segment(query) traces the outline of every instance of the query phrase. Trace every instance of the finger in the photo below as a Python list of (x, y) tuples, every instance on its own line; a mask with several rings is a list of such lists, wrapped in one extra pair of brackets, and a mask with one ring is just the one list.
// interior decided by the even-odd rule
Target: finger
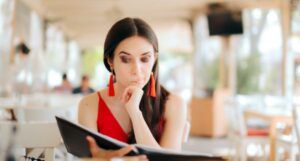
[(132, 93), (132, 89), (131, 88), (133, 87), (129, 86), (124, 90), (124, 91), (121, 98), (122, 102), (124, 103), (128, 101)]
[(141, 83), (138, 83), (134, 85), (136, 86), (136, 87), (140, 89), (141, 89), (145, 86)]
[(141, 89), (137, 87), (133, 93), (132, 92), (132, 97), (133, 97), (138, 100), (140, 100), (143, 95), (144, 91)]
[(87, 136), (86, 138), (89, 144), (89, 146), (91, 153), (93, 157), (96, 157), (101, 150), (98, 146), (95, 140), (95, 139), (90, 136)]
[(114, 151), (115, 155), (121, 157), (127, 154), (133, 150), (134, 148), (134, 147), (130, 145), (125, 147), (124, 147), (118, 150)]
[(138, 95), (143, 95), (144, 92), (142, 88), (137, 88), (136, 93)]
[(126, 101), (125, 96), (126, 98), (128, 88), (125, 88), (124, 93), (123, 91), (121, 98), (121, 100), (124, 104), (126, 102), (125, 99)]

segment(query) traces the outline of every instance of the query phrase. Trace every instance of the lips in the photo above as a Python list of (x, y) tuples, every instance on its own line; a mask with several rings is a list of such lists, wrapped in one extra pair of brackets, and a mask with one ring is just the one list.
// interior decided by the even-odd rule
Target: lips
[(140, 84), (144, 81), (141, 80), (137, 80), (139, 81), (132, 81), (132, 83)]
[(138, 84), (142, 84), (143, 83), (143, 79), (136, 79), (130, 82), (133, 82), (131, 83)]

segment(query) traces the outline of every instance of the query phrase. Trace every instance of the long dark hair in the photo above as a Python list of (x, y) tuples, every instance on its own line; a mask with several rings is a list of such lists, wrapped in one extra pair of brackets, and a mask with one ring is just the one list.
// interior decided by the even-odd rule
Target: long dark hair
[[(144, 21), (138, 18), (124, 18), (115, 23), (111, 28), (108, 33), (104, 45), (104, 63), (108, 71), (112, 72), (109, 65), (108, 60), (114, 58), (114, 52), (119, 43), (123, 40), (130, 37), (135, 36), (139, 36), (144, 38), (148, 40), (152, 45), (154, 49), (155, 53), (158, 53), (158, 41), (156, 36), (154, 32), (148, 24)], [(162, 126), (165, 104), (167, 100), (169, 93), (165, 88), (160, 85), (158, 77), (158, 59), (156, 59), (152, 70), (156, 83), (156, 97), (154, 98), (147, 95), (147, 92), (150, 85), (150, 79), (143, 89), (144, 91), (139, 107), (148, 126), (156, 140), (159, 141), (161, 137), (163, 130)], [(129, 143), (134, 143), (136, 142), (133, 130), (129, 136)]]

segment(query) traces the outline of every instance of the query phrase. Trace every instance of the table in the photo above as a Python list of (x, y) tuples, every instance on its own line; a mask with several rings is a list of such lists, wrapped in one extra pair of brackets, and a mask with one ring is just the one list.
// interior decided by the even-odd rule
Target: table
[(49, 117), (54, 122), (54, 115), (64, 115), (67, 111), (68, 117), (74, 120), (77, 120), (77, 109), (80, 99), (83, 97), (79, 95), (55, 94), (32, 94), (30, 95), (25, 95), (19, 98), (15, 97), (0, 98), (0, 110), (8, 111), (12, 115), (11, 120), (17, 120), (17, 119), (21, 120), (28, 119), (32, 121), (46, 121)]
[[(110, 161), (140, 161), (139, 157), (135, 156), (127, 156), (125, 157), (113, 158), (109, 160)], [(103, 159), (89, 158), (83, 158), (79, 160), (81, 161), (109, 161), (107, 160)]]

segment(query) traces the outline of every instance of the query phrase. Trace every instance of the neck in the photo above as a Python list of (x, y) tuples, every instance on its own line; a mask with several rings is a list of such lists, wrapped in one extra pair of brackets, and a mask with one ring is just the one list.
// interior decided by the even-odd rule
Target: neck
[(126, 87), (121, 85), (122, 84), (116, 83), (114, 83), (114, 85), (115, 97), (114, 95), (115, 99), (122, 101), (121, 100), (121, 98), (124, 91)]
[(107, 89), (107, 96), (109, 101), (108, 103), (113, 106), (116, 107), (123, 107), (123, 103), (121, 102), (121, 98), (124, 91), (126, 87), (123, 86), (118, 83), (114, 83), (114, 86), (115, 96), (111, 97), (108, 96), (108, 90), (110, 89)]
[(84, 91), (87, 91), (89, 87), (87, 86), (83, 86), (80, 88)]

